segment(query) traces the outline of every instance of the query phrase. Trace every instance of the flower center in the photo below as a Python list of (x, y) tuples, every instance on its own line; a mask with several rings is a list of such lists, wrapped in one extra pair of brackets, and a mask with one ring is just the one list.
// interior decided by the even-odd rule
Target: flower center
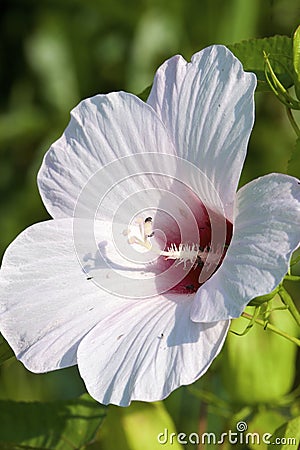
[[(226, 239), (223, 245), (219, 243), (212, 248), (211, 243), (211, 229), (209, 223), (205, 223), (205, 226), (199, 226), (199, 234), (202, 246), (199, 242), (189, 243), (180, 242), (172, 233), (173, 240), (170, 241), (166, 232), (167, 241), (164, 251), (152, 241), (157, 232), (153, 230), (153, 221), (150, 216), (145, 219), (137, 218), (135, 222), (136, 226), (135, 231), (128, 231), (128, 242), (137, 246), (140, 250), (151, 252), (154, 258), (158, 256), (156, 260), (156, 269), (158, 273), (166, 272), (172, 266), (182, 269), (179, 279), (175, 279), (170, 292), (185, 294), (192, 294), (201, 286), (200, 275), (204, 267), (209, 268), (210, 272), (210, 276), (218, 269), (223, 260), (230, 242), (232, 234), (232, 224), (226, 220)], [(178, 269), (176, 273), (178, 276)]]

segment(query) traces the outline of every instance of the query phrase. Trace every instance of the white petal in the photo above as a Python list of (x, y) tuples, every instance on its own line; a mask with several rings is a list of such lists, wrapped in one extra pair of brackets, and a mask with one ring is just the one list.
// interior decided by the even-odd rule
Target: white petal
[(246, 149), (254, 119), (254, 101), (253, 97), (256, 81), (254, 74), (244, 72), (240, 63), (229, 50), (222, 46), (211, 46), (193, 56), (189, 64), (180, 56), (174, 57), (167, 61), (158, 69), (148, 102), (160, 116), (168, 129), (174, 141), (179, 156), (186, 159), (200, 167), (216, 188), (226, 211), (228, 219), (232, 220), (232, 210), (234, 198), (246, 153)]
[[(31, 370), (35, 372), (42, 372), (76, 364), (76, 352), (79, 342), (85, 334), (97, 324), (100, 319), (115, 310), (121, 300), (108, 292), (102, 290), (88, 278), (87, 274), (82, 269), (75, 251), (72, 233), (72, 221), (68, 219), (54, 220), (37, 224), (29, 228), (19, 235), (6, 251), (0, 273), (0, 302), (1, 318), (0, 329), (19, 359)], [(107, 234), (104, 228), (104, 239)]]
[(78, 362), (79, 370), (89, 392), (98, 401), (105, 404), (111, 403), (123, 406), (129, 405), (132, 400), (150, 401), (161, 400), (177, 387), (191, 383), (204, 374), (222, 347), (229, 325), (228, 321), (211, 324), (205, 324), (195, 323), (190, 320), (190, 310), (191, 296), (178, 297), (170, 296), (147, 300), (142, 300), (132, 305), (128, 304), (121, 310), (102, 321), (83, 339), (78, 350)]
[[(191, 209), (201, 219), (197, 197), (203, 198), (205, 194), (197, 186), (200, 180), (205, 179), (200, 169), (177, 157), (172, 143), (163, 124), (151, 107), (130, 94), (119, 93), (93, 97), (84, 101), (72, 112), (72, 119), (64, 134), (52, 147), (46, 155), (38, 176), (39, 187), (44, 201), (50, 213), (55, 217), (73, 216), (94, 220), (119, 221), (127, 224), (142, 211), (145, 217), (150, 216), (158, 209), (175, 218), (186, 215), (186, 210)], [(215, 193), (212, 187), (209, 192)]]
[(226, 256), (220, 268), (197, 292), (192, 309), (191, 320), (208, 322), (237, 317), (241, 314), (248, 302), (255, 297), (269, 293), (279, 284), (287, 271), (291, 254), (298, 246), (300, 241), (300, 182), (292, 177), (279, 174), (271, 174), (255, 180), (240, 189), (237, 195), (235, 210), (234, 234)]
[[(77, 199), (73, 216), (92, 220), (96, 219), (128, 224), (136, 217), (156, 217), (156, 227), (162, 223), (161, 218), (173, 218), (181, 229), (186, 227), (187, 219), (192, 216), (193, 221), (202, 222), (204, 210), (201, 200), (204, 196), (202, 190), (198, 188), (198, 181), (205, 178), (200, 170), (186, 161), (179, 159), (175, 155), (152, 153), (143, 153), (121, 158), (99, 170), (91, 177), (81, 191)], [(166, 228), (162, 232), (170, 232)], [(212, 187), (212, 196), (215, 192)], [(193, 225), (191, 220), (188, 225)]]
[[(147, 152), (175, 154), (171, 141), (163, 124), (151, 107), (133, 95), (122, 92), (105, 95), (100, 95), (84, 100), (71, 113), (71, 121), (61, 138), (55, 142), (45, 156), (43, 163), (38, 175), (38, 183), (42, 198), (50, 214), (55, 218), (72, 217), (78, 196), (89, 180), (100, 170), (97, 182), (102, 181), (105, 192), (111, 188), (110, 179), (111, 171), (118, 171), (119, 167), (125, 167), (117, 180), (122, 180), (123, 171), (128, 177), (138, 173), (143, 173), (148, 171), (148, 159), (131, 162), (128, 170), (125, 163), (114, 166), (106, 173), (101, 172), (104, 166), (118, 159)], [(136, 181), (136, 186), (131, 179), (131, 192), (152, 186), (150, 177), (145, 182), (145, 177)], [(94, 196), (99, 203), (98, 192), (91, 191), (90, 196)], [(98, 187), (95, 182), (90, 188)], [(131, 174), (132, 168), (136, 169), (135, 173)]]

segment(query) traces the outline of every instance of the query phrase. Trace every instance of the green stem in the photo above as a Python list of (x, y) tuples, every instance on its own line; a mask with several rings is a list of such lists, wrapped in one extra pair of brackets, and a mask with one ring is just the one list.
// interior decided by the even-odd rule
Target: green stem
[[(256, 323), (266, 329), (268, 329), (273, 332), (285, 338), (294, 343), (298, 346), (300, 347), (300, 340), (294, 337), (289, 335), (276, 327), (273, 325), (260, 319), (255, 319), (255, 323)], [(247, 313), (243, 312), (241, 316), (245, 318), (248, 320), (253, 320), (253, 316)]]
[(293, 301), (291, 297), (286, 290), (282, 287), (281, 287), (279, 291), (279, 294), (283, 302), (288, 308), (293, 317), (300, 328), (300, 314)]
[(284, 280), (291, 281), (300, 281), (300, 276), (292, 275), (286, 275), (284, 278)]
[(288, 107), (286, 107), (286, 109), (287, 115), (292, 126), (298, 138), (300, 138), (300, 130), (293, 116), (291, 109)]
[[(292, 98), (289, 94), (287, 90), (280, 82), (275, 73), (272, 67), (267, 54), (263, 51), (265, 62), (265, 76), (268, 83), (270, 87), (279, 100), (288, 108), (299, 110), (300, 108), (300, 102)], [(269, 69), (269, 74), (268, 72)], [(270, 72), (270, 77), (269, 75)]]

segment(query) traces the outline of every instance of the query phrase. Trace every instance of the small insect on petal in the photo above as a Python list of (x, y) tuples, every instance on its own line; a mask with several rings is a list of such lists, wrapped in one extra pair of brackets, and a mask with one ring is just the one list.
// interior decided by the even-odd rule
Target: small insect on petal
[(189, 284), (191, 285), (186, 285), (185, 287), (187, 290), (188, 291), (191, 293), (194, 292), (198, 291), (197, 290), (193, 284)]

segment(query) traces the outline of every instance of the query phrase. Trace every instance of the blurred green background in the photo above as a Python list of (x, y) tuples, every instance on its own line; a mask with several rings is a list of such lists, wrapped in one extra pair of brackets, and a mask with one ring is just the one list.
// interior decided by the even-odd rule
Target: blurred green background
[[(0, 111), (0, 255), (20, 231), (34, 223), (48, 218), (36, 188), (36, 175), (44, 154), (52, 142), (60, 136), (68, 122), (70, 109), (85, 97), (116, 90), (125, 90), (138, 94), (151, 84), (156, 68), (167, 58), (179, 53), (187, 59), (195, 52), (208, 45), (216, 43), (228, 44), (251, 38), (285, 34), (290, 36), (300, 21), (300, 5), (298, 0), (90, 0), (2, 0), (0, 18), (0, 82), (1, 86)], [(274, 171), (285, 172), (295, 141), (295, 137), (285, 115), (284, 107), (269, 93), (257, 93), (256, 98), (256, 121), (242, 178), (241, 185), (260, 175)], [(32, 375), (13, 359), (0, 368), (0, 398), (23, 400), (69, 398), (85, 390), (75, 368), (44, 375)], [(186, 424), (199, 409), (199, 402), (183, 387), (177, 394), (169, 399), (168, 406), (176, 423), (184, 418)]]

